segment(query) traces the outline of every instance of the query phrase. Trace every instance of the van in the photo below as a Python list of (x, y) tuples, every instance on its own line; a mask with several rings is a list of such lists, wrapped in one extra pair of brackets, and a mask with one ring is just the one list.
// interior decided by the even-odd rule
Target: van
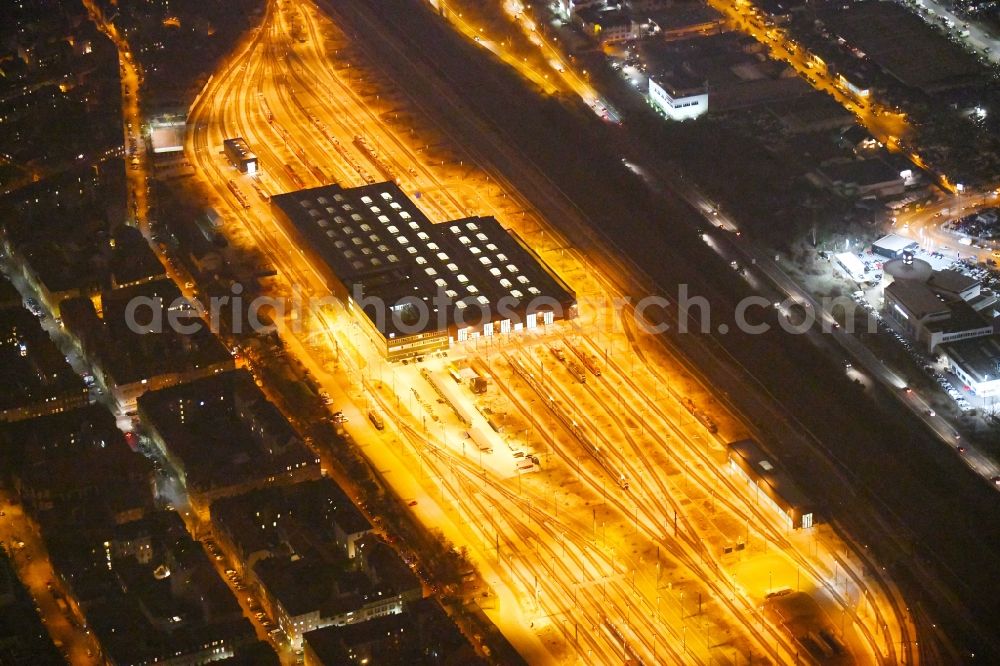
[(384, 423), (381, 417), (373, 410), (369, 410), (368, 417), (373, 426), (378, 430), (381, 431), (384, 429)]

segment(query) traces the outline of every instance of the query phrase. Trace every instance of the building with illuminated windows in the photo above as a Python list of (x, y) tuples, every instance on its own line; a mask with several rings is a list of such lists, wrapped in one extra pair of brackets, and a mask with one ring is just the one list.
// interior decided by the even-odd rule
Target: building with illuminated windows
[(235, 137), (237, 138), (225, 139), (223, 143), (225, 154), (232, 164), (242, 172), (252, 176), (256, 175), (257, 171), (257, 157), (250, 149), (245, 140), (241, 137)]
[(653, 103), (669, 118), (673, 120), (683, 120), (696, 118), (708, 112), (708, 91), (704, 84), (693, 80), (690, 76), (674, 73), (649, 77), (649, 96)]
[(70, 366), (63, 354), (56, 346), (42, 327), (37, 316), (20, 306), (20, 297), (9, 283), (0, 276), (0, 294), (13, 293), (14, 306), (0, 308), (0, 379), (5, 389), (0, 395), (0, 423), (18, 421), (72, 410), (88, 404), (88, 388)]
[(990, 335), (943, 344), (941, 350), (950, 370), (966, 385), (971, 393), (982, 398), (994, 398), (1000, 395), (1000, 335)]
[(331, 292), (356, 314), (366, 332), (389, 360), (419, 357), (478, 336), (499, 336), (550, 324), (556, 319), (571, 318), (576, 314), (576, 294), (540, 259), (516, 233), (504, 229), (493, 217), (471, 217), (438, 224), (432, 223), (394, 183), (388, 182), (347, 189), (332, 185), (275, 195), (271, 200), (276, 217), (287, 227), (312, 265), (324, 276)]
[(317, 479), (321, 476), (320, 461), (274, 404), (267, 400), (248, 371), (236, 370), (206, 377), (187, 383), (145, 393), (137, 401), (139, 416), (147, 427), (149, 439), (161, 452), (186, 488), (194, 508), (201, 511), (218, 498), (245, 493), (252, 489)]
[(994, 333), (993, 314), (997, 301), (996, 294), (982, 292), (979, 280), (953, 270), (932, 271), (924, 278), (906, 279), (899, 265), (905, 260), (897, 260), (886, 265), (887, 271), (896, 274), (896, 279), (884, 289), (884, 314), (893, 321), (910, 337), (926, 346), (927, 352), (934, 352), (939, 345), (988, 336)]

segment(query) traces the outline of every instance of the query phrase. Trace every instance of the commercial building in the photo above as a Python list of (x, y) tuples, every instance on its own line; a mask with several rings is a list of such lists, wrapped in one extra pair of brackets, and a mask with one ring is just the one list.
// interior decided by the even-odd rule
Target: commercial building
[(814, 92), (784, 101), (780, 104), (770, 107), (770, 111), (779, 119), (785, 132), (789, 134), (803, 134), (808, 135), (819, 132), (829, 132), (839, 130), (855, 121), (855, 117), (841, 105), (824, 93)]
[(183, 152), (184, 137), (186, 126), (184, 120), (158, 120), (150, 123), (150, 145), (155, 159), (162, 155), (167, 155)]
[(972, 339), (948, 343), (941, 346), (941, 351), (948, 364), (950, 370), (968, 386), (974, 394), (980, 397), (1000, 396), (1000, 336), (990, 335)]
[(855, 197), (883, 197), (902, 194), (906, 188), (908, 173), (894, 168), (883, 159), (877, 157), (873, 158), (834, 163), (822, 166), (817, 171), (822, 181), (831, 189), (844, 196)]
[(575, 10), (572, 14), (572, 20), (586, 35), (595, 39), (601, 44), (611, 44), (636, 39), (638, 35), (639, 25), (627, 10), (614, 7), (587, 7)]
[(968, 302), (974, 302), (982, 293), (981, 283), (978, 279), (954, 270), (933, 271), (927, 282), (928, 286), (944, 298), (951, 300), (960, 300)]
[(783, 24), (790, 20), (794, 12), (798, 12), (804, 9), (806, 4), (804, 0), (757, 0), (755, 6), (759, 8), (766, 19), (774, 23)]
[(804, 529), (812, 527), (817, 520), (812, 504), (778, 465), (770, 459), (755, 441), (747, 439), (728, 444), (728, 457), (731, 471), (742, 477), (748, 485), (753, 486), (756, 503), (770, 507), (783, 516), (790, 529)]
[(649, 77), (649, 92), (650, 98), (655, 105), (672, 120), (683, 120), (696, 118), (707, 113), (709, 100), (708, 91), (703, 84), (677, 74), (673, 73)]
[(649, 33), (661, 39), (672, 40), (701, 36), (722, 31), (725, 21), (721, 13), (706, 5), (687, 3), (677, 4), (660, 0), (631, 1), (628, 6), (636, 16), (643, 11), (642, 17), (648, 17)]
[(925, 283), (913, 280), (896, 280), (885, 287), (884, 295), (884, 309), (889, 316), (900, 324), (905, 331), (915, 338), (919, 336), (921, 326), (931, 322), (947, 320), (950, 316), (949, 306)]
[(890, 234), (881, 238), (872, 244), (872, 253), (890, 259), (894, 259), (903, 257), (904, 252), (912, 252), (917, 250), (919, 246), (917, 242), (905, 237), (894, 234)]
[(849, 78), (842, 73), (837, 75), (836, 80), (838, 84), (856, 97), (865, 98), (869, 97), (871, 91), (870, 86), (867, 81), (867, 77), (860, 73), (851, 73), (851, 78)]
[(570, 19), (578, 12), (589, 8), (604, 9), (607, 4), (607, 0), (557, 0), (555, 6), (557, 10), (561, 12), (565, 19)]
[(258, 166), (256, 155), (250, 149), (245, 140), (241, 137), (225, 139), (223, 143), (224, 153), (233, 165), (242, 172), (252, 176), (256, 174)]
[(158, 112), (148, 118), (148, 133), (146, 141), (146, 155), (151, 158), (154, 174), (157, 179), (164, 180), (191, 173), (194, 167), (187, 161), (184, 152), (184, 141), (187, 129), (186, 120), (187, 108), (161, 108)]
[(307, 258), (326, 279), (330, 291), (358, 318), (367, 334), (390, 361), (420, 356), (478, 336), (503, 335), (552, 323), (556, 319), (576, 316), (576, 296), (515, 233), (504, 230), (493, 217), (472, 217), (434, 225), (394, 183), (382, 183), (347, 189), (334, 184), (273, 196), (271, 200), (277, 219), (298, 239)]
[(926, 344), (928, 351), (932, 352), (940, 345), (953, 342), (978, 338), (990, 335), (994, 332), (994, 325), (985, 318), (970, 305), (963, 301), (954, 301), (949, 304), (949, 318), (943, 321), (931, 322), (925, 325), (921, 340)]
[(933, 352), (938, 345), (990, 335), (994, 330), (991, 318), (982, 314), (996, 298), (983, 298), (979, 281), (952, 270), (932, 271), (926, 279), (902, 279), (898, 277), (884, 289), (884, 312), (912, 338), (924, 344), (929, 352)]
[(981, 70), (974, 56), (924, 22), (917, 13), (893, 3), (864, 0), (851, 4), (850, 11), (844, 11), (838, 4), (830, 3), (817, 10), (816, 15), (830, 32), (832, 41), (844, 43), (844, 57), (830, 62), (842, 68), (843, 64), (856, 62), (861, 59), (851, 55), (853, 50), (865, 55), (864, 61), (878, 67), (884, 74), (895, 79), (905, 86), (916, 88), (930, 95), (967, 85), (979, 78)]
[(786, 63), (766, 57), (760, 45), (751, 38), (731, 33), (710, 30), (709, 34), (693, 39), (670, 38), (645, 40), (636, 46), (643, 64), (651, 74), (653, 84), (648, 86), (650, 102), (669, 118), (681, 120), (701, 116), (710, 109), (713, 113), (760, 106), (777, 107), (811, 94), (812, 90), (805, 80), (795, 75)]

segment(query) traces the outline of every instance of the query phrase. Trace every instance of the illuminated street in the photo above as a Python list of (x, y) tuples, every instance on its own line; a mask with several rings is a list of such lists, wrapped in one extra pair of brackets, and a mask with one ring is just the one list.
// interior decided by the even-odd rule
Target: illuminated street
[(129, 192), (129, 203), (130, 213), (134, 222), (145, 229), (148, 213), (148, 189), (147, 185), (149, 166), (146, 155), (146, 143), (142, 133), (143, 123), (140, 108), (140, 97), (141, 73), (125, 41), (120, 37), (114, 24), (106, 21), (102, 12), (94, 3), (85, 0), (84, 4), (93, 21), (108, 37), (118, 50), (122, 87), (122, 114), (125, 137), (127, 171), (126, 176)]
[(32, 594), (43, 622), (51, 635), (72, 664), (101, 664), (98, 645), (87, 629), (74, 601), (66, 598), (65, 593), (57, 582), (58, 578), (51, 565), (36, 526), (24, 513), (20, 505), (9, 501), (8, 496), (0, 495), (0, 542), (11, 555), (18, 569), (19, 577)]
[(968, 192), (944, 199), (931, 205), (909, 212), (901, 214), (893, 223), (894, 232), (913, 238), (929, 251), (938, 251), (945, 252), (958, 258), (973, 258), (978, 262), (998, 259), (996, 242), (992, 243), (989, 247), (977, 247), (959, 242), (962, 234), (950, 234), (940, 229), (943, 224), (974, 212), (979, 209), (995, 206), (997, 202), (997, 190), (990, 190), (983, 192)]

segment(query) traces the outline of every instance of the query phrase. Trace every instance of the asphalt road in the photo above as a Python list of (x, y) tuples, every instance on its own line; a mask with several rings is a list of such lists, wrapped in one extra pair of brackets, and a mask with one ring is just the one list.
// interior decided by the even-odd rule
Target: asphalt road
[[(382, 29), (364, 35), (389, 72), (449, 133), (518, 188), (592, 260), (617, 275), (628, 294), (643, 294), (654, 288), (675, 296), (678, 283), (707, 298), (713, 314), (712, 334), (668, 334), (669, 342), (718, 392), (718, 398), (736, 408), (759, 432), (762, 440), (838, 524), (872, 550), (918, 609), (926, 608), (966, 659), (986, 659), (1000, 652), (993, 630), (1000, 618), (1000, 604), (993, 593), (1000, 557), (995, 547), (1000, 531), (997, 494), (939, 445), (935, 437), (891, 401), (872, 401), (845, 378), (842, 365), (819, 353), (806, 338), (776, 330), (757, 336), (735, 331), (729, 314), (750, 290), (745, 280), (727, 267), (690, 229), (698, 213), (677, 198), (652, 196), (636, 181), (623, 180), (619, 157), (599, 144), (611, 142), (606, 129), (583, 112), (577, 113), (525, 93), (502, 69), (474, 57), (429, 15), (407, 0), (387, 0), (336, 8), (356, 31), (371, 30), (353, 12), (369, 9)], [(632, 281), (620, 256), (628, 256), (643, 277)], [(719, 332), (719, 323), (729, 323), (728, 333)], [(932, 636), (921, 635), (923, 649)]]

